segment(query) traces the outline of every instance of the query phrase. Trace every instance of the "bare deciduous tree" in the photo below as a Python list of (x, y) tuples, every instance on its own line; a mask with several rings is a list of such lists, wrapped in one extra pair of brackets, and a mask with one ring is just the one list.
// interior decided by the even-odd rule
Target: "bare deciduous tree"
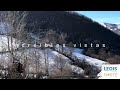
[[(14, 70), (12, 73), (14, 73), (15, 69), (14, 68), (14, 64), (16, 59), (17, 59), (15, 55), (15, 51), (14, 50), (18, 47), (17, 44), (14, 43), (18, 43), (17, 41), (21, 42), (22, 41), (23, 41), (26, 35), (24, 34), (26, 34), (26, 30), (25, 28), (26, 24), (26, 20), (27, 12), (25, 11), (0, 11), (0, 22), (4, 27), (4, 32), (3, 30), (2, 35), (5, 35), (7, 38), (7, 48), (8, 46), (7, 50), (10, 54), (12, 56), (8, 57), (11, 58), (11, 62), (13, 63), (13, 67), (10, 68)], [(14, 76), (16, 74), (13, 74), (13, 75)], [(17, 40), (14, 39), (16, 38)], [(10, 71), (12, 71), (11, 69)]]
[(59, 36), (58, 42), (62, 45), (62, 50), (61, 48), (62, 52), (61, 50), (62, 53), (64, 48), (63, 45), (64, 44), (66, 43), (66, 40), (65, 40), (67, 36), (67, 34), (63, 33), (62, 32)]
[(7, 36), (8, 46), (8, 50), (11, 54), (12, 57), (14, 57), (13, 50), (14, 50), (13, 43), (13, 37), (14, 37), (21, 41), (22, 39), (23, 41), (23, 36), (24, 36), (26, 31), (25, 28), (26, 24), (25, 19), (26, 21), (27, 12), (25, 11), (1, 11), (0, 14), (1, 18), (0, 19), (0, 23), (1, 21), (3, 25), (4, 23), (5, 29), (5, 30), (3, 34)]
[(54, 66), (53, 64), (54, 71), (54, 75), (52, 76), (60, 76), (58, 77), (63, 78), (65, 75), (65, 77), (72, 76), (72, 70), (69, 65), (69, 62), (60, 55), (62, 54), (58, 54), (58, 55), (54, 60)]

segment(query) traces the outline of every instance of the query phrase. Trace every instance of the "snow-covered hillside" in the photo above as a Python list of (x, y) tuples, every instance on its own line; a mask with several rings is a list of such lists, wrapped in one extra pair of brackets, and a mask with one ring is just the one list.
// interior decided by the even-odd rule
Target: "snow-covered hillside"
[[(84, 62), (83, 61), (92, 66), (97, 67), (100, 71), (103, 64), (108, 64), (107, 62), (97, 59), (89, 57), (90, 56), (83, 55), (83, 51), (84, 51), (83, 49), (68, 47), (64, 47), (63, 50), (63, 54), (61, 53), (60, 53), (62, 49), (60, 45), (59, 47), (56, 46), (55, 50), (53, 50), (49, 48), (42, 49), (40, 48), (38, 49), (34, 48), (30, 48), (18, 49), (18, 51), (15, 51), (14, 54), (22, 63), (27, 62), (28, 66), (27, 64), (27, 72), (36, 73), (36, 63), (40, 64), (38, 66), (40, 71), (41, 70), (42, 72), (46, 72), (44, 71), (46, 67), (45, 62), (46, 58), (48, 61), (48, 67), (50, 74), (55, 74), (53, 73), (57, 70), (56, 69), (55, 67), (57, 63), (56, 60), (62, 59), (64, 63), (66, 68), (68, 68), (72, 70), (72, 72), (76, 72), (75, 73), (84, 75), (84, 70), (80, 67), (73, 65), (71, 65), (72, 60), (70, 60), (70, 58), (64, 55), (64, 54), (68, 55), (71, 55), (71, 58), (75, 59), (73, 60), (79, 60), (80, 62)], [(10, 37), (8, 37), (4, 35), (0, 35), (0, 52), (7, 51), (8, 51), (8, 39), (11, 40)], [(5, 53), (0, 53), (0, 63), (5, 66), (9, 66), (11, 61), (10, 59), (11, 57), (9, 52), (3, 52)], [(13, 40), (13, 48), (15, 49), (19, 47), (19, 43), (16, 39), (12, 38)], [(11, 48), (11, 43), (10, 46)]]
[(100, 70), (103, 64), (107, 64), (109, 63), (95, 58), (94, 58), (81, 54), (77, 52), (73, 52), (73, 56), (77, 57), (77, 59), (81, 60), (85, 60), (85, 62), (89, 63), (89, 64), (99, 68)]
[(99, 68), (101, 68), (103, 64), (107, 64), (109, 63), (95, 58), (93, 58), (85, 55), (84, 56), (82, 52), (83, 50), (76, 48), (75, 48), (72, 53), (72, 57), (73, 56), (80, 60), (85, 60), (85, 62), (89, 63), (91, 65), (95, 66)]
[[(28, 62), (29, 65), (27, 65), (27, 72), (31, 73), (35, 73), (36, 71), (36, 62), (39, 63), (40, 68), (38, 69), (44, 72), (45, 66), (45, 58), (47, 58), (48, 56), (48, 65), (49, 73), (52, 74), (55, 72), (56, 68), (54, 67), (56, 63), (56, 62), (55, 60), (60, 58), (63, 59), (65, 64), (66, 64), (65, 66), (70, 69), (74, 72), (75, 72), (79, 74), (84, 74), (84, 70), (81, 68), (70, 64), (71, 60), (70, 60), (66, 57), (65, 56), (60, 54), (57, 52), (50, 49), (45, 49), (45, 50), (30, 48), (32, 49), (28, 48), (30, 49), (26, 49), (18, 51), (15, 52), (16, 57), (21, 60), (21, 61), (23, 64), (26, 56), (28, 58), (26, 62)], [(10, 54), (7, 52), (8, 53), (0, 54), (0, 63), (6, 65), (4, 66), (9, 66), (10, 64)], [(46, 56), (47, 53), (47, 57)]]
[[(63, 50), (64, 53), (68, 55), (70, 54), (70, 51), (73, 58), (77, 58), (77, 60), (85, 60), (85, 62), (89, 63), (89, 64), (99, 68), (101, 68), (103, 64), (107, 64), (109, 63), (95, 58), (94, 58), (84, 55), (83, 54), (84, 49), (83, 51), (83, 49), (75, 48), (65, 47)], [(61, 46), (57, 47), (59, 46), (56, 46), (56, 50), (61, 52)]]
[(107, 28), (114, 31), (120, 29), (120, 25), (118, 24), (116, 24), (104, 23)]
[(120, 35), (120, 24), (116, 24), (106, 23), (100, 23), (101, 25), (108, 29), (109, 29), (119, 35)]

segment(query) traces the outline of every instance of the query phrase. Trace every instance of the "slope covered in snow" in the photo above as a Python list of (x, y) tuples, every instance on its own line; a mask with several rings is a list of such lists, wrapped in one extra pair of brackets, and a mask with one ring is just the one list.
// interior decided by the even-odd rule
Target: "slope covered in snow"
[[(35, 73), (36, 71), (36, 63), (39, 63), (39, 66), (37, 67), (41, 68), (38, 70), (42, 70), (44, 73), (45, 67), (46, 69), (45, 61), (47, 58), (48, 67), (50, 74), (53, 74), (56, 70), (56, 68), (54, 68), (57, 63), (58, 65), (57, 60), (62, 59), (64, 64), (65, 64), (66, 68), (68, 68), (72, 70), (74, 72), (78, 74), (84, 74), (84, 72), (83, 68), (79, 67), (75, 65), (71, 65), (72, 60), (70, 60), (70, 58), (66, 56), (66, 55), (70, 56), (72, 58), (77, 61), (78, 59), (81, 62), (85, 62), (91, 66), (97, 67), (100, 71), (103, 64), (108, 64), (107, 62), (97, 59), (84, 55), (83, 54), (84, 50), (82, 49), (70, 47), (63, 47), (63, 52), (62, 52), (62, 48), (59, 44), (59, 46), (56, 46), (55, 49), (56, 51), (53, 50), (48, 48), (44, 49), (38, 48), (40, 49), (32, 48), (25, 48), (17, 49), (19, 50), (14, 52), (16, 53), (14, 53), (17, 58), (21, 60), (21, 62), (24, 62), (26, 56), (28, 60), (26, 61), (28, 62), (27, 69), (28, 72)], [(6, 35), (0, 35), (0, 52), (3, 51), (7, 51), (8, 47), (8, 37), (9, 39), (10, 41), (10, 37), (4, 36)], [(0, 56), (0, 63), (6, 65), (4, 66), (9, 66), (10, 64), (10, 53), (6, 52), (7, 53), (1, 53)], [(17, 40), (13, 38), (13, 47), (14, 49), (18, 48), (19, 44)], [(60, 53), (61, 51), (62, 53)], [(65, 55), (63, 54), (67, 54)], [(4, 49), (6, 50), (3, 50)]]
[[(83, 49), (75, 48), (73, 48), (65, 47), (63, 50), (64, 53), (68, 55), (70, 55), (70, 51), (71, 53), (71, 57), (81, 61), (82, 63), (83, 59), (85, 63), (86, 62), (90, 65), (94, 66), (100, 69), (101, 69), (101, 68), (103, 64), (107, 64), (109, 63), (95, 58), (93, 58), (85, 55), (84, 56), (82, 52), (85, 51)], [(56, 46), (55, 50), (56, 48), (56, 50), (61, 52), (62, 48), (61, 50), (61, 46)]]
[(85, 60), (85, 62), (89, 63), (89, 64), (99, 68), (100, 70), (103, 64), (109, 64), (107, 62), (94, 58), (88, 56), (75, 52), (73, 52), (73, 56), (77, 57), (77, 59), (81, 60)]
[[(56, 69), (55, 67), (57, 63), (56, 60), (62, 59), (64, 64), (65, 64), (66, 68), (68, 68), (72, 70), (72, 72), (74, 72), (78, 74), (85, 75), (85, 72), (83, 68), (73, 65), (71, 65), (71, 61), (69, 57), (68, 57), (63, 54), (48, 48), (44, 49), (29, 48), (26, 48), (19, 50), (14, 53), (17, 58), (23, 63), (27, 56), (27, 58), (26, 62), (28, 62), (27, 68), (27, 72), (35, 73), (36, 71), (36, 63), (40, 64), (39, 65), (39, 70), (43, 71), (41, 72), (46, 72), (44, 71), (46, 67), (45, 62), (46, 58), (48, 61), (47, 60), (48, 65), (48, 69), (50, 73), (51, 74), (55, 74), (53, 73), (57, 70)], [(74, 60), (75, 57), (75, 60), (79, 60), (80, 62), (84, 61), (85, 62), (92, 66), (96, 67), (100, 70), (101, 70), (101, 66), (104, 64), (108, 64), (107, 62), (97, 59), (89, 57), (90, 56), (83, 55), (83, 51), (84, 51), (83, 49), (67, 47), (64, 47), (63, 49), (63, 53), (66, 53), (67, 55), (71, 55)], [(7, 53), (1, 53), (0, 56), (0, 63), (6, 65), (4, 66), (9, 66), (10, 64), (10, 53), (6, 52)], [(7, 44), (6, 46), (4, 45), (8, 43), (7, 42), (7, 37), (2, 35), (1, 38), (0, 45), (3, 46), (4, 46), (4, 48), (7, 48)], [(56, 45), (56, 50), (62, 51), (61, 46), (59, 46), (59, 49)], [(16, 43), (14, 43), (14, 46), (16, 46)], [(15, 38), (13, 41), (16, 42)], [(3, 47), (1, 47), (2, 50)], [(18, 43), (17, 44), (18, 46)]]
[(101, 25), (110, 30), (119, 35), (120, 35), (120, 24), (116, 24), (106, 23), (100, 23)]
[[(71, 69), (74, 72), (80, 74), (84, 74), (84, 70), (81, 68), (77, 66), (71, 65), (71, 61), (68, 57), (61, 53), (57, 52), (57, 51), (61, 51), (62, 50), (61, 46), (57, 47), (57, 45), (55, 49), (58, 50), (56, 51), (55, 51), (51, 49), (48, 48), (44, 49), (27, 48), (25, 48), (15, 52), (15, 56), (23, 62), (23, 59), (24, 61), (26, 56), (29, 60), (26, 62), (29, 62), (28, 68), (28, 72), (32, 72), (32, 73), (36, 71), (36, 62), (40, 64), (39, 66), (41, 71), (42, 70), (44, 72), (43, 70), (45, 69), (45, 62), (46, 58), (47, 58), (49, 65), (48, 64), (50, 74), (53, 74), (55, 69), (53, 67), (55, 66), (56, 62), (59, 58), (63, 59), (64, 63), (66, 67)], [(63, 53), (64, 53), (68, 55), (72, 55), (70, 56), (74, 59), (75, 57), (75, 60), (79, 60), (81, 62), (83, 61), (89, 64), (89, 65), (97, 67), (97, 68), (101, 69), (102, 65), (104, 64), (108, 64), (107, 62), (97, 59), (89, 57), (90, 56), (83, 55), (83, 51), (84, 51), (83, 49), (67, 47), (64, 47), (63, 49)], [(0, 35), (0, 52), (3, 51), (7, 51), (8, 45), (8, 37), (4, 35)], [(3, 53), (1, 54), (0, 55), (0, 60), (1, 64), (4, 64), (5, 66), (10, 65), (10, 54), (8, 53)], [(13, 47), (14, 49), (18, 48), (19, 44), (16, 39), (13, 38)], [(10, 36), (9, 39), (10, 41)], [(6, 50), (3, 50), (4, 49)]]
[(107, 28), (114, 31), (120, 29), (120, 25), (118, 24), (116, 24), (104, 23), (106, 27)]
[[(53, 74), (55, 72), (56, 68), (55, 69), (56, 60), (60, 58), (61, 59), (63, 59), (63, 61), (67, 69), (68, 68), (72, 70), (72, 71), (78, 74), (84, 74), (84, 70), (81, 68), (70, 64), (71, 60), (63, 55), (57, 52), (50, 49), (46, 49), (42, 50), (43, 49), (28, 48), (30, 49), (25, 49), (17, 51), (14, 53), (17, 58), (21, 60), (21, 61), (23, 64), (26, 56), (28, 60), (25, 61), (28, 62), (27, 68), (27, 72), (31, 73), (35, 73), (36, 71), (36, 61), (39, 65), (39, 70), (42, 70), (40, 71), (45, 72), (44, 70), (46, 66), (45, 65), (45, 61), (47, 57), (48, 68), (49, 70), (49, 74)], [(10, 53), (6, 52), (8, 53), (0, 54), (0, 60), (1, 64), (5, 64), (3, 65), (8, 66), (10, 65)]]

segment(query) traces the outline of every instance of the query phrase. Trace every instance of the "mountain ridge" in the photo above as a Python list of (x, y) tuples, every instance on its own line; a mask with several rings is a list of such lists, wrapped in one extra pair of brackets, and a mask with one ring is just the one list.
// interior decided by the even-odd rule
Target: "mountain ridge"
[[(81, 14), (76, 13), (72, 12), (58, 11), (32, 11), (30, 12), (29, 12), (27, 20), (27, 28), (29, 29), (28, 32), (31, 32), (32, 29), (34, 34), (35, 35), (39, 36), (39, 28), (42, 29), (43, 29), (43, 31), (47, 30), (52, 29), (58, 33), (59, 35), (60, 33), (61, 32), (66, 33), (68, 36), (66, 40), (68, 44), (69, 43), (72, 42), (77, 44), (81, 42), (84, 43), (89, 43), (87, 44), (94, 43), (106, 43), (107, 47), (106, 48), (107, 51), (109, 51), (120, 54), (120, 50), (117, 49), (120, 48), (120, 36), (114, 33), (97, 22), (96, 22), (89, 18)], [(35, 27), (33, 31), (33, 28), (34, 24), (32, 23), (35, 23)], [(34, 20), (35, 22), (32, 21)]]
[(106, 28), (114, 32), (119, 35), (120, 35), (120, 24), (116, 24), (103, 22), (101, 25), (102, 25)]

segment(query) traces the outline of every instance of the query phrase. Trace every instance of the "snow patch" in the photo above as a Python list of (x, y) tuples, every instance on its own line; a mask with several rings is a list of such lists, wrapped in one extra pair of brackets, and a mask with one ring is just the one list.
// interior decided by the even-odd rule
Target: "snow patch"
[[(4, 35), (0, 35), (0, 53), (1, 51), (5, 52), (3, 51), (8, 51), (8, 42), (9, 40), (9, 45), (11, 49), (11, 39), (10, 40), (11, 37)], [(12, 39), (13, 39), (12, 42), (13, 40), (12, 45), (15, 50), (16, 49), (19, 47), (20, 42), (13, 38)]]

